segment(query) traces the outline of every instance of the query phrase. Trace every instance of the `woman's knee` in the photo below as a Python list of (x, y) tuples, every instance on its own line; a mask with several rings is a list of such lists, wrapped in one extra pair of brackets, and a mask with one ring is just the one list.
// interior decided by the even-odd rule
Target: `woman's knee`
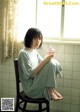
[(56, 65), (55, 61), (51, 60), (49, 62), (49, 66), (55, 67)]

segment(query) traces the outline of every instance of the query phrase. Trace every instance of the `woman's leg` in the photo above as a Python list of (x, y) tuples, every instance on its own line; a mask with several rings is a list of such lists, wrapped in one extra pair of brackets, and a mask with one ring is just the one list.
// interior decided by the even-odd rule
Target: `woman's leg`
[[(36, 76), (33, 81), (33, 83), (32, 88), (36, 89), (34, 90), (42, 88), (44, 92), (45, 93), (43, 93), (46, 99), (51, 100), (51, 98), (55, 100), (60, 100), (61, 98), (62, 97), (58, 97), (58, 96), (54, 91), (50, 91), (50, 92), (49, 94), (48, 88), (54, 88), (54, 90), (57, 86), (56, 81), (56, 64), (51, 62), (52, 61), (48, 62)], [(46, 89), (47, 87), (47, 91)]]

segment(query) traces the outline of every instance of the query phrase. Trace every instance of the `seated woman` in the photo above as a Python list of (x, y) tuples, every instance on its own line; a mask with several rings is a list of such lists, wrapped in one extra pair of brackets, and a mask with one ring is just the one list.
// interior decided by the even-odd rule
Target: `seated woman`
[(42, 44), (43, 40), (43, 38), (42, 34), (40, 30), (36, 28), (30, 28), (27, 32), (25, 36), (24, 41), (25, 48), (21, 49), (18, 56), (19, 73), (21, 82), (22, 84), (23, 89), (26, 95), (32, 98), (44, 98), (44, 96), (47, 100), (51, 101), (49, 100), (55, 100), (57, 101), (63, 99), (62, 95), (56, 91), (56, 88), (55, 90), (57, 84), (56, 83), (56, 78), (57, 74), (60, 74), (62, 69), (60, 63), (55, 59), (55, 55), (54, 50), (50, 48), (48, 51), (48, 52), (44, 58), (44, 59), (41, 57), (37, 50), (37, 48), (40, 48)]

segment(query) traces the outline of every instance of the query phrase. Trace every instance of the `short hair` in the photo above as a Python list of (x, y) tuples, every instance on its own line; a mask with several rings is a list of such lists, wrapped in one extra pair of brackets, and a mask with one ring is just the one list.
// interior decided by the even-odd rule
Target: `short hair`
[(39, 49), (42, 45), (43, 40), (43, 36), (40, 30), (36, 28), (32, 28), (28, 29), (28, 30), (26, 34), (24, 39), (24, 43), (25, 47), (31, 48), (32, 42), (32, 41), (34, 38), (38, 38), (41, 39), (41, 43), (39, 47)]

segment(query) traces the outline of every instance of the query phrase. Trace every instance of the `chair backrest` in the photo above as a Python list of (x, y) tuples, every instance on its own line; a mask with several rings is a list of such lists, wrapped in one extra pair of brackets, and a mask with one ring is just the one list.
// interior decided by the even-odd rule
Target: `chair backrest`
[(18, 95), (20, 91), (20, 83), (19, 76), (18, 63), (18, 59), (15, 59), (14, 62), (15, 73), (16, 83), (16, 91)]

